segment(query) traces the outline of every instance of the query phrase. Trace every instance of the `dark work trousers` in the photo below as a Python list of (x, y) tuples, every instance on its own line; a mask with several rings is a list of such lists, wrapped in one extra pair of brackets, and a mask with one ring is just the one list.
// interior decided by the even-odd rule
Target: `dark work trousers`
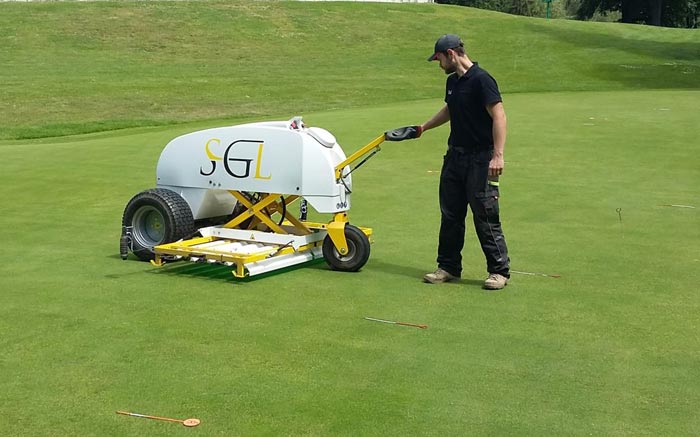
[(437, 262), (439, 267), (453, 275), (461, 277), (462, 265), (461, 251), (464, 245), (467, 205), (471, 207), (475, 230), (486, 258), (487, 271), (509, 277), (509, 259), (500, 221), (498, 200), (499, 194), (498, 187), (488, 184), (488, 169), (493, 150), (465, 151), (459, 148), (450, 147), (445, 155), (440, 178), (439, 195), (441, 214), (441, 222)]

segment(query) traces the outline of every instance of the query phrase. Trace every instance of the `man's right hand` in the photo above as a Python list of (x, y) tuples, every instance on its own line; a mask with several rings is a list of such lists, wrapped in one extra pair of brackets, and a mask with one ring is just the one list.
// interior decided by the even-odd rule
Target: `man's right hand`
[(419, 138), (423, 131), (422, 126), (408, 126), (404, 127), (398, 128), (385, 132), (385, 141), (402, 141), (408, 139), (412, 139)]

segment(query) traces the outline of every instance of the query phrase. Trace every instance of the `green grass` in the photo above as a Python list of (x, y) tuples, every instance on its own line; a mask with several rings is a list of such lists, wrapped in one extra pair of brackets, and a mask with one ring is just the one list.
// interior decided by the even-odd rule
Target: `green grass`
[[(442, 6), (281, 3), (177, 3), (0, 4), (0, 32), (26, 35), (0, 47), (16, 70), (1, 69), (0, 143), (3, 261), (0, 265), (0, 404), (3, 435), (414, 435), (697, 435), (700, 431), (700, 346), (697, 287), (700, 258), (699, 88), (697, 84), (697, 33), (604, 24), (535, 20)], [(250, 281), (236, 281), (225, 268), (177, 263), (158, 269), (142, 262), (119, 260), (117, 244), (123, 207), (134, 194), (154, 185), (156, 162), (164, 144), (181, 133), (243, 120), (304, 115), (306, 123), (330, 129), (349, 153), (387, 129), (424, 120), (440, 108), (444, 77), (424, 60), (435, 38), (451, 24), (469, 35), (479, 59), (504, 88), (509, 132), (501, 191), (504, 226), (515, 270), (562, 275), (560, 279), (517, 274), (503, 293), (481, 290), (485, 266), (470, 224), (464, 254), (464, 280), (436, 287), (419, 282), (422, 274), (433, 268), (438, 231), (437, 182), (447, 131), (443, 126), (416, 141), (389, 144), (355, 174), (351, 221), (375, 228), (375, 241), (369, 263), (357, 274), (336, 273), (321, 263)], [(99, 25), (113, 14), (133, 17), (129, 24), (198, 18), (186, 31), (207, 33), (215, 20), (234, 22), (244, 31), (302, 33), (295, 50), (317, 54), (338, 48), (320, 71), (295, 58), (283, 70), (272, 68), (268, 56), (248, 72), (246, 86), (220, 73), (240, 67), (233, 60), (209, 71), (225, 85), (202, 97), (212, 112), (189, 111), (197, 97), (196, 87), (172, 88), (198, 74), (192, 59), (217, 61), (213, 49), (235, 54), (237, 44), (218, 45), (201, 35), (158, 48), (163, 36), (188, 35), (172, 26), (152, 27), (136, 39), (125, 27)], [(203, 420), (197, 429), (115, 415), (115, 410)], [(19, 141), (26, 131), (39, 136), (171, 122), (179, 124)], [(427, 331), (362, 320), (367, 316), (429, 324)], [(244, 109), (235, 98), (247, 85), (265, 104)], [(303, 89), (280, 88), (280, 76), (305, 80)], [(142, 100), (161, 102), (153, 110), (134, 115)], [(134, 47), (155, 47), (149, 55), (139, 65)], [(103, 67), (102, 87), (84, 79)], [(327, 43), (331, 34), (349, 38), (341, 48)], [(84, 70), (88, 58), (113, 64)], [(65, 83), (64, 93), (48, 97), (52, 84)], [(29, 54), (45, 54), (43, 73)], [(17, 109), (21, 104), (38, 110), (36, 119)], [(105, 33), (103, 43), (77, 31)], [(224, 25), (213, 29), (217, 36), (236, 33)], [(334, 19), (314, 27), (308, 16)], [(73, 104), (95, 95), (95, 106)], [(695, 209), (660, 206), (668, 204), (695, 205)], [(340, 86), (341, 94), (329, 93), (327, 87)], [(294, 99), (304, 94), (309, 106)], [(359, 64), (374, 56), (371, 67)]]
[[(131, 195), (153, 184), (153, 170), (162, 145), (181, 131), (175, 128), (0, 147), (3, 174), (13, 183), (2, 186), (4, 248), (3, 279), (1, 391), (5, 406), (0, 424), (9, 435), (75, 434), (86, 435), (171, 435), (179, 426), (115, 416), (117, 409), (203, 420), (198, 431), (206, 435), (294, 435), (505, 434), (694, 435), (700, 428), (695, 409), (700, 399), (697, 279), (700, 234), (698, 210), (661, 207), (671, 203), (698, 205), (697, 120), (694, 108), (699, 92), (635, 92), (519, 94), (506, 97), (511, 130), (502, 194), (504, 223), (515, 270), (561, 274), (561, 279), (516, 275), (504, 293), (488, 293), (479, 288), (485, 265), (471, 231), (465, 249), (465, 280), (437, 287), (420, 283), (421, 274), (433, 266), (438, 218), (436, 200), (437, 176), (446, 130), (431, 132), (419, 141), (389, 144), (356, 174), (352, 222), (374, 227), (376, 235), (369, 264), (358, 274), (334, 273), (321, 264), (247, 282), (234, 281), (226, 269), (184, 264), (157, 269), (135, 261), (122, 262), (116, 253), (121, 211)], [(354, 150), (383, 129), (431, 114), (439, 100), (398, 105), (307, 114), (307, 122), (332, 129), (347, 150)], [(430, 324), (424, 331), (365, 322), (365, 315)]]
[(453, 6), (332, 3), (227, 1), (223, 2), (162, 2), (0, 3), (0, 140), (43, 137), (198, 120), (229, 118), (258, 118), (329, 109), (371, 106), (377, 104), (435, 97), (444, 80), (436, 73), (437, 65), (425, 62), (438, 34), (450, 31), (464, 35), (469, 53), (497, 76), (504, 92), (636, 89), (640, 88), (691, 89), (700, 87), (700, 37), (697, 31), (599, 23), (533, 19)]

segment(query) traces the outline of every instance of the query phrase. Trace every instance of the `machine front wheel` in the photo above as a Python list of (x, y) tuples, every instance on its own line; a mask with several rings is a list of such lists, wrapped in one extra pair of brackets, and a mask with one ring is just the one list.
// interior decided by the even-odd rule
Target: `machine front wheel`
[[(133, 197), (126, 206), (123, 216), (122, 225), (128, 240), (128, 244), (135, 255), (142, 260), (146, 261), (154, 259), (154, 246), (176, 241), (194, 232), (194, 221), (192, 212), (187, 202), (179, 194), (167, 189), (158, 188), (144, 191)], [(124, 259), (124, 248), (120, 248)], [(126, 243), (122, 241), (120, 246)]]
[(344, 232), (348, 248), (348, 253), (344, 255), (340, 254), (334, 245), (329, 235), (327, 235), (324, 240), (322, 249), (325, 260), (332, 269), (340, 271), (355, 272), (362, 268), (366, 263), (370, 254), (370, 243), (368, 238), (359, 228), (346, 223)]

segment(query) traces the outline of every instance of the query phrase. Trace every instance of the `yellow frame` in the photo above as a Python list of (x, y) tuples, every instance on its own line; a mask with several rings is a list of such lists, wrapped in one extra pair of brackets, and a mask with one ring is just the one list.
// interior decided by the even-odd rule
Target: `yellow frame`
[[(150, 262), (154, 265), (160, 267), (165, 264), (164, 256), (196, 257), (219, 263), (232, 263), (236, 266), (232, 273), (235, 277), (242, 278), (247, 276), (245, 264), (263, 260), (271, 256), (279, 256), (295, 252), (294, 247), (278, 247), (254, 254), (239, 254), (227, 252), (219, 252), (213, 249), (198, 248), (194, 246), (218, 240), (226, 240), (225, 238), (211, 236), (207, 237), (201, 237), (155, 246), (155, 259)], [(335, 222), (327, 223), (303, 222), (306, 228), (314, 231), (326, 229), (332, 240), (331, 228)], [(297, 251), (302, 252), (323, 245), (323, 240), (300, 246)], [(372, 233), (372, 228), (359, 227), (370, 239)], [(283, 222), (284, 225), (291, 225), (291, 222)]]
[(335, 177), (338, 181), (341, 177), (341, 173), (343, 168), (357, 160), (374, 149), (380, 150), (379, 146), (385, 141), (385, 135), (383, 134), (352, 154), (339, 164), (335, 168)]

